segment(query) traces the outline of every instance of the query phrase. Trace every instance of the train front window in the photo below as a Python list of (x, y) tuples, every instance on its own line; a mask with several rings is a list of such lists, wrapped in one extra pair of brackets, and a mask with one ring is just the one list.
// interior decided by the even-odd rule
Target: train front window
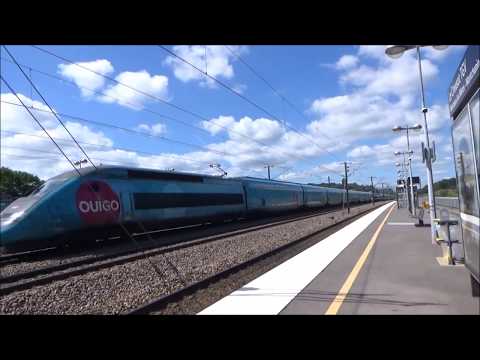
[(27, 195), (29, 197), (33, 197), (38, 198), (43, 196), (59, 188), (63, 183), (71, 177), (61, 177), (57, 176), (48, 180), (37, 188)]
[(476, 186), (477, 176), (474, 165), (474, 152), (472, 140), (469, 114), (466, 108), (458, 117), (455, 121), (452, 134), (453, 138), (455, 161), (455, 165), (457, 172), (459, 193), (460, 207), (461, 212), (471, 215), (479, 216), (477, 187)]

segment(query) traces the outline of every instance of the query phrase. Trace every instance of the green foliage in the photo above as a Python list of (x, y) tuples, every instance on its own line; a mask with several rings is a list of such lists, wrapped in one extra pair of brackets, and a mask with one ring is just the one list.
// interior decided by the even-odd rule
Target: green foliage
[[(443, 179), (442, 180), (435, 183), (434, 184), (434, 192), (436, 196), (447, 197), (457, 197), (458, 195), (457, 186), (457, 182), (455, 177)], [(428, 192), (428, 187), (426, 184), (420, 191), (421, 194), (427, 194)]]
[[(349, 190), (361, 191), (366, 192), (371, 192), (372, 190), (371, 185), (364, 185), (358, 184), (354, 182), (355, 183), (349, 183), (348, 186)], [(343, 183), (323, 183), (317, 184), (311, 183), (308, 185), (314, 185), (333, 188), (341, 189), (345, 188)], [(384, 187), (383, 191), (384, 191), (385, 194), (389, 193), (393, 193), (393, 192), (390, 188)], [(378, 186), (375, 187), (375, 192), (381, 191), (381, 188)]]
[(17, 197), (24, 196), (31, 191), (42, 184), (44, 183), (36, 176), (26, 172), (12, 170), (5, 167), (0, 167), (0, 197), (3, 198), (11, 197), (15, 198)]

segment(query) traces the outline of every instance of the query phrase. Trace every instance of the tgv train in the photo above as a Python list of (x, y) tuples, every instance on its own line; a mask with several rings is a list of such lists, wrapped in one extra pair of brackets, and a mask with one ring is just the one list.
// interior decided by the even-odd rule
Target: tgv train
[[(343, 203), (344, 190), (246, 177), (225, 179), (213, 176), (111, 166), (79, 169), (81, 176), (75, 171), (67, 172), (50, 179), (27, 196), (17, 199), (0, 213), (0, 246), (6, 251), (17, 251), (58, 245), (73, 239), (84, 241), (98, 235), (120, 234), (119, 222), (131, 231), (143, 231), (137, 226), (140, 222), (148, 231), (157, 225), (166, 226), (241, 218), (260, 213), (270, 213), (307, 208), (319, 208)], [(371, 201), (371, 192), (349, 191), (349, 201), (354, 204)]]

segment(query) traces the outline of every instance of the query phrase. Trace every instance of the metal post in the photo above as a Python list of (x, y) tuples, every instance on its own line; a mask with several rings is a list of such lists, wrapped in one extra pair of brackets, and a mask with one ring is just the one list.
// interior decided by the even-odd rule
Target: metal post
[(348, 181), (348, 173), (347, 168), (348, 170), (347, 164), (348, 163), (344, 162), (345, 174), (345, 185), (344, 187), (346, 191), (346, 196), (347, 210), (348, 214), (350, 213), (349, 198)]
[(450, 224), (451, 223), (447, 222), (447, 240), (449, 251), (449, 260), (448, 258), (449, 265), (455, 265), (455, 261), (453, 256), (452, 243), (450, 235)]
[(268, 173), (268, 179), (270, 180), (271, 179), (270, 172), (270, 165), (267, 165)]
[[(406, 174), (408, 173), (407, 166), (405, 155), (404, 151), (403, 153), (403, 165), (405, 188), (405, 193), (407, 201), (407, 205), (410, 212), (412, 213), (412, 202), (409, 194), (408, 187), (408, 179)], [(411, 178), (410, 176), (410, 180), (411, 182)]]
[(406, 128), (407, 134), (407, 150), (409, 154), (409, 172), (410, 182), (411, 202), (411, 211), (413, 216), (416, 216), (416, 211), (414, 197), (413, 180), (412, 175), (411, 158), (409, 140), (409, 129), (408, 124)]
[(430, 216), (431, 238), (432, 244), (435, 244), (436, 232), (434, 224), (434, 220), (436, 217), (436, 208), (434, 198), (434, 193), (432, 168), (431, 157), (430, 145), (429, 141), (427, 119), (426, 114), (428, 111), (425, 104), (425, 98), (422, 72), (421, 61), (420, 46), (416, 46), (417, 52), (420, 80), (421, 85), (422, 107), (423, 116), (424, 120), (424, 129), (425, 141), (427, 149), (426, 154), (427, 175), (428, 193), (430, 209)]
[(372, 195), (372, 205), (376, 204), (375, 203), (374, 196), (374, 187), (373, 182), (373, 178), (371, 175), (370, 179), (371, 177), (371, 181)]

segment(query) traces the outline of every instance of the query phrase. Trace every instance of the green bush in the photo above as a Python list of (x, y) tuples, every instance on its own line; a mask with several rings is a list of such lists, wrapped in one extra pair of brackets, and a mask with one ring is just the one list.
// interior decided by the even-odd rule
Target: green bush
[(11, 197), (15, 198), (18, 197), (23, 196), (42, 184), (44, 183), (36, 176), (26, 172), (12, 170), (6, 167), (0, 167), (0, 198), (4, 198)]

